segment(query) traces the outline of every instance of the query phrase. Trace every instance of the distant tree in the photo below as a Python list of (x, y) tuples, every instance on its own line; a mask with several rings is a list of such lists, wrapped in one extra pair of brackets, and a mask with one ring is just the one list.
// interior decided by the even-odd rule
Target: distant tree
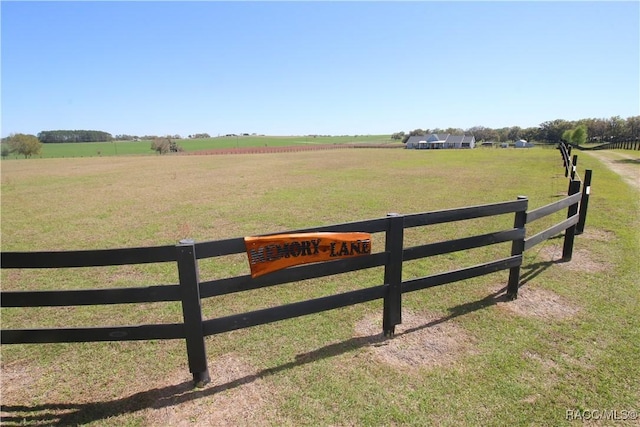
[(190, 135), (189, 138), (198, 139), (203, 139), (210, 138), (210, 135), (207, 133), (195, 133), (197, 134)]
[(607, 123), (605, 119), (597, 118), (591, 118), (587, 119), (584, 119), (579, 123), (587, 125), (588, 134), (592, 140), (599, 141), (605, 141), (607, 132)]
[(528, 141), (537, 141), (542, 139), (539, 136), (539, 128), (535, 127), (530, 127), (522, 130), (521, 135), (522, 138)]
[(454, 128), (450, 127), (445, 130), (444, 133), (448, 134), (457, 135), (461, 135), (465, 134), (464, 130), (459, 128)]
[(402, 140), (405, 135), (405, 132), (403, 131), (399, 132), (397, 132), (392, 134), (391, 137), (391, 139)]
[(488, 136), (489, 132), (491, 129), (481, 126), (475, 126), (465, 130), (465, 134), (469, 134), (474, 136), (477, 141), (487, 141), (489, 140)]
[(473, 135), (477, 141), (499, 141), (499, 136), (497, 131), (493, 129), (481, 126), (474, 126), (474, 127), (467, 129), (464, 133), (469, 135)]
[(567, 142), (572, 142), (573, 136), (573, 129), (569, 129), (565, 131), (564, 131), (561, 139)]
[(171, 152), (181, 152), (185, 150), (174, 141), (172, 141), (170, 137), (164, 137), (162, 138), (155, 138), (152, 142), (151, 149), (155, 151), (159, 154), (165, 154)]
[(495, 130), (497, 135), (497, 142), (505, 142), (509, 140), (509, 134), (510, 128), (506, 127), (498, 129)]
[(544, 122), (540, 125), (540, 133), (541, 139), (547, 142), (552, 143), (558, 143), (562, 138), (564, 132), (574, 127), (573, 123), (560, 119)]
[(170, 143), (171, 143), (170, 139), (166, 138), (156, 138), (152, 141), (151, 148), (151, 149), (155, 151), (159, 154), (165, 154), (169, 152)]
[(627, 137), (629, 141), (635, 141), (640, 140), (640, 116), (627, 117), (626, 121)]
[(617, 142), (622, 140), (625, 129), (626, 121), (619, 116), (612, 116), (607, 122), (609, 140)]
[(569, 129), (563, 132), (562, 137), (563, 140), (579, 145), (584, 144), (587, 140), (588, 133), (586, 125), (582, 124), (584, 125), (580, 125), (573, 129)]
[(6, 140), (8, 144), (10, 152), (14, 152), (25, 156), (25, 159), (30, 157), (34, 155), (40, 154), (42, 145), (36, 136), (32, 135), (22, 134), (12, 134)]
[(572, 135), (571, 142), (576, 143), (574, 144), (580, 145), (584, 144), (587, 140), (587, 127), (584, 125), (579, 125), (573, 130)]
[(521, 128), (517, 126), (512, 126), (511, 128), (510, 126), (507, 136), (508, 140), (515, 141), (519, 140), (521, 137)]
[(3, 143), (0, 152), (1, 157), (4, 159), (8, 157), (10, 153), (10, 150), (7, 144)]
[(404, 135), (402, 141), (404, 143), (406, 143), (411, 136), (419, 136), (426, 135), (427, 132), (424, 130), (419, 128), (411, 131), (410, 131), (408, 135)]

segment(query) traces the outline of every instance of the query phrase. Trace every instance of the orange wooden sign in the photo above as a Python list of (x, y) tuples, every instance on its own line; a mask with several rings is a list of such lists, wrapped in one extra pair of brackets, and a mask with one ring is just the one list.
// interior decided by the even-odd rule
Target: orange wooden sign
[(371, 237), (370, 233), (354, 232), (341, 233), (327, 232), (314, 233), (283, 234), (260, 237), (244, 237), (252, 278), (292, 266), (308, 263), (327, 261), (335, 259), (371, 254)]

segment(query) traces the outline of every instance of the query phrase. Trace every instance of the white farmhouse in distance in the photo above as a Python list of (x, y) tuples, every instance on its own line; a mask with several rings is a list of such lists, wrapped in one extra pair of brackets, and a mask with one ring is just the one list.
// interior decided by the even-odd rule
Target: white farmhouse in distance
[(412, 136), (407, 140), (405, 149), (454, 149), (475, 148), (475, 137), (467, 135), (435, 134), (431, 134), (429, 135), (420, 135)]

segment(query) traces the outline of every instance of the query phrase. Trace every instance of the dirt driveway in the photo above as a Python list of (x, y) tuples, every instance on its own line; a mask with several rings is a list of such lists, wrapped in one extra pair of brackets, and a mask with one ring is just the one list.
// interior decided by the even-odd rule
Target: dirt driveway
[(622, 152), (603, 150), (598, 151), (583, 151), (587, 154), (596, 158), (602, 162), (613, 171), (617, 173), (630, 185), (640, 192), (640, 152), (632, 154)]

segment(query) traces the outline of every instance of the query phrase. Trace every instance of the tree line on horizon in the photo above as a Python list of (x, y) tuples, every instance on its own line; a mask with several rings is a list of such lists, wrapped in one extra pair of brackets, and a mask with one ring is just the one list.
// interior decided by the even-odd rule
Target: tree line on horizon
[[(168, 135), (164, 137), (160, 137), (156, 135), (145, 135), (141, 137), (134, 135), (122, 134), (113, 136), (107, 132), (95, 130), (46, 130), (38, 133), (36, 136), (40, 143), (64, 143), (87, 142), (100, 142), (123, 141), (154, 140), (159, 138), (182, 139), (181, 135)], [(189, 136), (189, 138), (210, 138), (209, 133), (197, 133)]]
[[(587, 142), (617, 142), (640, 141), (640, 116), (632, 116), (624, 119), (619, 116), (613, 116), (609, 118), (590, 118), (573, 121), (558, 119), (541, 123), (538, 127), (523, 128), (516, 126), (495, 129), (482, 126), (475, 126), (465, 130), (459, 128), (435, 129), (415, 129), (407, 133), (403, 131), (391, 134), (391, 138), (406, 143), (410, 136), (436, 133), (473, 135), (477, 141), (507, 142), (521, 139), (549, 143), (558, 143), (563, 140), (581, 144)], [(2, 158), (7, 157), (11, 152), (23, 155), (27, 158), (39, 154), (43, 143), (96, 142), (107, 142), (117, 140), (140, 140), (181, 139), (180, 135), (162, 137), (146, 135), (140, 138), (132, 135), (118, 135), (114, 137), (108, 132), (92, 130), (53, 130), (51, 131), (41, 131), (37, 136), (25, 134), (12, 134), (2, 140)], [(192, 138), (209, 137), (208, 133), (198, 133), (188, 136)], [(157, 147), (151, 148), (158, 151)]]
[(42, 131), (36, 136), (41, 143), (63, 143), (86, 142), (107, 142), (113, 140), (113, 138), (111, 134), (107, 132), (92, 130), (51, 130), (47, 131)]
[[(537, 127), (522, 128), (517, 126), (499, 128), (495, 129), (482, 126), (475, 126), (464, 130), (460, 128), (434, 129), (415, 129), (407, 133), (403, 131), (392, 134), (391, 138), (400, 140), (405, 144), (410, 136), (437, 134), (473, 135), (477, 141), (498, 142), (516, 141), (520, 139), (551, 143), (558, 143), (562, 140), (571, 137), (582, 142), (612, 142), (635, 141), (640, 140), (640, 116), (632, 116), (624, 119), (619, 116), (614, 116), (610, 118), (591, 118), (572, 121), (561, 119), (543, 122)], [(575, 138), (571, 132), (581, 128)], [(583, 140), (581, 133), (586, 132)]]

